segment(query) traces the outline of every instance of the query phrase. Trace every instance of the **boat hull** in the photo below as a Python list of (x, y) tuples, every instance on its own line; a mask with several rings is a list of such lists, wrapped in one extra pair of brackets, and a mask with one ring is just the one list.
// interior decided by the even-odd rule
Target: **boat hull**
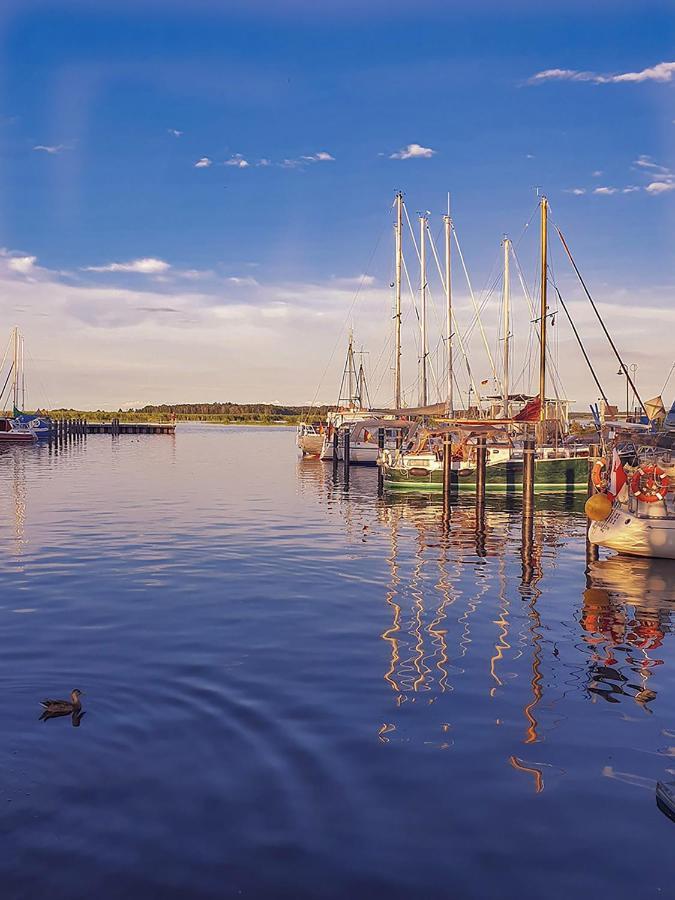
[(31, 444), (36, 442), (37, 438), (33, 433), (27, 432), (10, 432), (0, 432), (0, 444), (6, 443), (21, 444)]
[(304, 456), (320, 456), (323, 444), (323, 434), (305, 434), (298, 437), (298, 446)]
[(675, 559), (675, 518), (639, 517), (621, 505), (615, 504), (608, 518), (599, 522), (592, 522), (589, 528), (588, 537), (591, 543), (611, 549), (623, 554), (635, 556)]
[[(588, 457), (574, 457), (572, 458), (544, 459), (535, 461), (534, 490), (539, 493), (555, 493), (586, 492), (588, 483)], [(443, 476), (442, 463), (430, 467), (421, 464), (417, 467), (384, 466), (384, 479), (386, 488), (422, 490), (443, 490)], [(522, 460), (512, 460), (486, 466), (486, 493), (522, 493), (523, 467)], [(460, 491), (476, 491), (475, 470), (467, 470), (465, 475), (462, 470), (452, 469), (453, 488)]]

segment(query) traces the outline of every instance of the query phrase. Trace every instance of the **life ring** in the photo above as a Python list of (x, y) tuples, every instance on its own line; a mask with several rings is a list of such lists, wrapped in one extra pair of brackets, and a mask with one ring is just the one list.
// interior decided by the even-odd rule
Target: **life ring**
[(593, 466), (591, 474), (591, 480), (597, 492), (606, 492), (608, 485), (606, 462), (604, 458), (600, 456)]
[(634, 496), (642, 502), (650, 503), (663, 500), (670, 489), (670, 477), (657, 465), (647, 465), (636, 470), (631, 480), (631, 489)]

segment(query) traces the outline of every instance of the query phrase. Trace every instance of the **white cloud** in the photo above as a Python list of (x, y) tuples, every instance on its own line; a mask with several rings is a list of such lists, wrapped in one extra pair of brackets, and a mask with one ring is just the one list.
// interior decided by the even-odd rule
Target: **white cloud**
[(645, 189), (649, 194), (659, 194), (675, 190), (675, 181), (655, 181), (647, 185)]
[(626, 194), (636, 192), (640, 190), (641, 189), (637, 186), (633, 185), (630, 185), (623, 188), (622, 189), (622, 193)]
[(590, 82), (598, 84), (621, 83), (638, 83), (648, 81), (653, 81), (662, 83), (671, 81), (675, 75), (675, 62), (661, 62), (654, 66), (635, 72), (629, 72), (609, 75), (588, 71), (554, 68), (541, 71), (530, 78), (530, 83), (538, 83), (551, 80), (566, 80), (584, 82)]
[(98, 272), (115, 272), (149, 274), (159, 274), (165, 272), (170, 268), (170, 264), (160, 259), (149, 257), (151, 258), (141, 258), (127, 262), (115, 262), (101, 266), (93, 266), (83, 267), (83, 271)]
[(28, 275), (33, 272), (36, 260), (36, 256), (17, 256), (13, 257), (10, 257), (7, 261), (8, 268), (12, 271), (24, 275)]
[(325, 151), (320, 151), (314, 154), (301, 156), (300, 159), (309, 162), (335, 161), (335, 157), (334, 157), (329, 153)]
[(597, 195), (612, 195), (618, 192), (619, 188), (605, 186), (601, 186), (594, 189), (593, 193)]
[(167, 129), (167, 130), (169, 134), (177, 138), (182, 136), (184, 133), (183, 131), (171, 128)]
[(260, 284), (255, 278), (249, 277), (244, 277), (232, 276), (226, 279), (229, 283), (237, 287), (256, 287)]
[(580, 188), (576, 188), (566, 189), (565, 192), (568, 193), (578, 196), (584, 195), (586, 193), (586, 189), (584, 188)]
[(592, 172), (592, 177), (600, 177), (604, 174), (602, 170), (596, 170)]
[(201, 157), (194, 165), (195, 168), (206, 168), (212, 166), (212, 160), (207, 157)]
[(405, 147), (391, 154), (389, 158), (393, 159), (404, 160), (414, 158), (429, 158), (436, 154), (437, 151), (422, 146), (416, 143), (411, 143)]
[(259, 167), (267, 167), (271, 165), (272, 164), (270, 159), (268, 158), (260, 158), (256, 164)]
[(61, 144), (57, 145), (37, 145), (32, 148), (35, 151), (40, 151), (45, 152), (52, 155), (62, 152), (63, 150), (70, 149), (66, 146), (68, 145)]
[(242, 168), (246, 168), (250, 166), (250, 163), (240, 154), (236, 154), (224, 162), (224, 165), (233, 167)]

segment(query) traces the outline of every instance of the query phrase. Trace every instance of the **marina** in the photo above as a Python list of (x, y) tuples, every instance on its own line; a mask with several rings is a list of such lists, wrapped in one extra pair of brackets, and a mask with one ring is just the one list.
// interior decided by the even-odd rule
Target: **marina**
[(0, 691), (3, 835), (0, 900), (567, 900), (572, 897), (663, 900), (675, 894), (675, 282), (673, 122), (675, 14), (664, 0), (492, 4), (269, 0), (134, 1), (8, 0), (3, 4), (0, 128)]
[[(56, 456), (42, 441), (29, 448), (0, 448), (0, 574), (3, 584), (3, 693), (6, 845), (0, 869), (8, 896), (34, 896), (47, 878), (56, 897), (73, 897), (115, 879), (117, 896), (218, 896), (224, 880), (237, 892), (265, 895), (338, 897), (370, 888), (384, 896), (496, 896), (509, 870), (509, 891), (563, 898), (589, 884), (589, 868), (565, 864), (594, 848), (590, 882), (599, 886), (612, 871), (618, 898), (666, 894), (673, 877), (672, 825), (655, 804), (656, 781), (667, 781), (675, 700), (675, 576), (671, 562), (618, 556), (585, 563), (583, 497), (541, 496), (523, 543), (521, 498), (486, 495), (481, 527), (473, 496), (456, 496), (446, 519), (441, 497), (391, 491), (378, 498), (376, 468), (355, 466), (345, 482), (343, 467), (295, 457), (293, 429), (224, 428), (184, 424), (173, 441), (160, 436), (117, 442), (102, 434), (67, 443)], [(67, 718), (39, 723), (36, 697), (67, 695), (72, 687), (82, 688), (85, 715), (76, 729)], [(223, 458), (240, 476), (214, 490)], [(72, 865), (54, 865), (67, 842)], [(147, 866), (129, 861), (141, 845)]]

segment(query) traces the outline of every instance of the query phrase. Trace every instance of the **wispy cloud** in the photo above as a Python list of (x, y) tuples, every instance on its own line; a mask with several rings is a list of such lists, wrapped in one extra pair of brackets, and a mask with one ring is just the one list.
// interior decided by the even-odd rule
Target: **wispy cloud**
[(16, 256), (14, 257), (10, 257), (7, 261), (7, 266), (12, 271), (24, 275), (29, 275), (33, 273), (35, 265), (37, 259), (36, 256)]
[(36, 145), (32, 148), (35, 151), (44, 152), (51, 155), (57, 154), (63, 151), (71, 148), (70, 146), (65, 144), (53, 145), (44, 145), (40, 144)]
[(650, 155), (642, 154), (634, 161), (634, 165), (645, 175), (652, 179), (644, 189), (648, 193), (652, 195), (657, 195), (670, 192), (675, 190), (675, 173), (669, 168), (655, 162)]
[(576, 188), (565, 189), (564, 193), (570, 193), (574, 195), (579, 196), (586, 194), (586, 188), (574, 187)]
[(244, 158), (242, 154), (235, 154), (223, 163), (224, 165), (233, 167), (242, 168), (241, 169), (250, 167), (250, 163)]
[(181, 137), (184, 133), (182, 130), (171, 128), (167, 129), (167, 130), (169, 134), (177, 138)]
[(615, 194), (620, 191), (617, 187), (603, 186), (599, 186), (593, 190), (593, 194), (598, 195), (604, 195), (606, 196)]
[(589, 82), (597, 84), (624, 83), (639, 83), (649, 81), (659, 82), (663, 83), (672, 81), (675, 76), (675, 62), (661, 62), (652, 67), (645, 68), (639, 71), (614, 74), (604, 74), (595, 72), (572, 69), (553, 68), (544, 70), (537, 73), (529, 79), (530, 85), (554, 80), (564, 80), (582, 82)]
[(437, 151), (428, 147), (424, 147), (417, 143), (412, 143), (403, 148), (390, 154), (390, 159), (405, 160), (415, 158), (431, 158)]
[(160, 274), (165, 272), (170, 269), (170, 264), (160, 259), (150, 257), (124, 262), (115, 262), (100, 266), (93, 266), (83, 267), (83, 271), (104, 273), (113, 272), (151, 274)]
[(310, 155), (304, 155), (299, 158), (302, 160), (308, 162), (312, 162), (335, 161), (335, 157), (326, 151), (320, 151)]
[(206, 168), (212, 166), (212, 160), (207, 157), (202, 157), (194, 163), (194, 168)]

